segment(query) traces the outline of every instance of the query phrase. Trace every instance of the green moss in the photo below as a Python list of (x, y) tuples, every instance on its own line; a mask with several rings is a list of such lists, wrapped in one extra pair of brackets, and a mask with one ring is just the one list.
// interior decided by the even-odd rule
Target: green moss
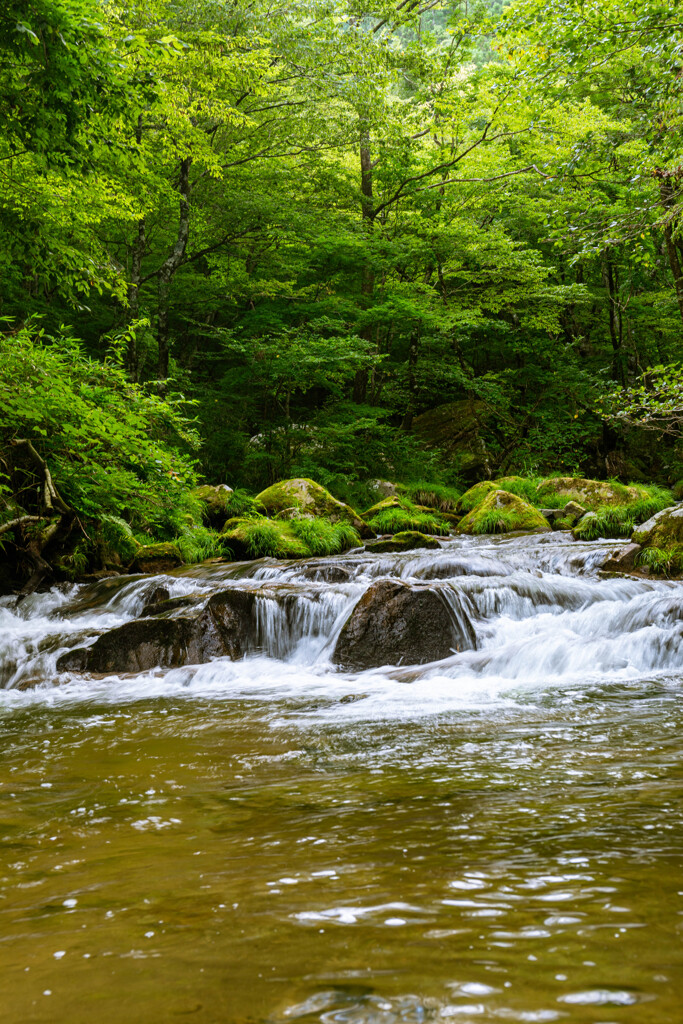
[(582, 540), (593, 540), (599, 538), (615, 538), (630, 537), (633, 527), (633, 519), (627, 507), (611, 506), (605, 506), (583, 516), (572, 531), (574, 538)]
[(659, 511), (653, 516), (640, 524), (638, 528), (634, 530), (633, 537), (634, 542), (653, 548), (659, 548), (665, 550), (683, 542), (683, 509), (679, 506), (674, 506)]
[(570, 500), (576, 501), (591, 511), (608, 506), (633, 505), (642, 502), (650, 502), (657, 504), (664, 500), (662, 507), (671, 502), (671, 494), (656, 485), (631, 484), (627, 486), (615, 480), (601, 481), (577, 477), (556, 477), (539, 480), (536, 499), (540, 503), (547, 502), (549, 508), (552, 499), (563, 499), (564, 503)]
[(351, 524), (343, 521), (335, 523), (325, 519), (303, 519), (291, 520), (289, 524), (295, 535), (305, 543), (311, 555), (330, 555), (339, 553), (362, 544), (359, 534)]
[(478, 483), (469, 488), (460, 498), (457, 504), (457, 511), (461, 513), (467, 513), (479, 505), (487, 495), (499, 489), (493, 481), (485, 480)]
[(434, 536), (426, 535), (417, 531), (402, 531), (389, 538), (376, 540), (366, 544), (366, 550), (370, 552), (398, 552), (415, 549), (436, 549), (440, 548), (439, 542)]
[(342, 519), (352, 521), (360, 516), (350, 507), (336, 499), (328, 490), (309, 478), (296, 478), (278, 482), (255, 496), (267, 513), (272, 515), (293, 509), (334, 520)]
[(138, 571), (143, 572), (161, 571), (181, 565), (184, 560), (176, 541), (169, 541), (143, 545), (137, 549), (134, 565)]
[[(601, 506), (582, 517), (572, 531), (576, 539), (589, 540), (600, 538), (611, 538), (630, 537), (632, 533), (635, 543), (644, 543), (643, 537), (637, 528), (668, 506), (664, 503), (671, 501), (668, 492), (654, 486), (647, 489), (647, 494), (627, 504)], [(663, 521), (660, 529), (655, 528), (652, 546), (666, 547), (675, 540), (683, 540), (683, 526), (679, 538), (677, 527), (672, 530), (666, 528)], [(677, 517), (671, 517), (673, 522)]]
[(474, 534), (495, 533), (506, 533), (514, 531), (539, 532), (549, 532), (550, 526), (540, 512), (522, 498), (502, 490), (489, 491), (477, 507), (464, 516), (457, 528), (458, 533)]

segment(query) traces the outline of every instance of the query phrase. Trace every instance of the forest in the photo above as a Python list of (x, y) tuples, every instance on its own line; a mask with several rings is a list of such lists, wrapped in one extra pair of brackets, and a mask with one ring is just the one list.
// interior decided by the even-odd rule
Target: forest
[(222, 552), (198, 485), (230, 485), (226, 516), (259, 514), (253, 496), (284, 478), (309, 478), (359, 509), (377, 502), (377, 480), (402, 488), (408, 505), (450, 508), (461, 492), (480, 480), (572, 476), (681, 488), (683, 264), (681, 127), (683, 87), (679, 1), (487, 0), (358, 0), (145, 0), (124, 6), (107, 0), (7, 0), (0, 14), (0, 539), (12, 577), (43, 576), (55, 558), (68, 576), (125, 562), (140, 545), (170, 544), (189, 562)]

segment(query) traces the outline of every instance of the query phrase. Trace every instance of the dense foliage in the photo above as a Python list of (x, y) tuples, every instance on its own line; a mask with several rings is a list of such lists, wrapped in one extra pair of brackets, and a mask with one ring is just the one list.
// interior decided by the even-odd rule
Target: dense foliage
[(82, 516), (119, 518), (140, 536), (180, 537), (201, 518), (189, 493), (195, 475), (257, 490), (283, 476), (312, 476), (346, 500), (369, 505), (373, 477), (454, 485), (512, 472), (569, 472), (674, 483), (683, 473), (680, 438), (683, 293), (680, 1), (608, 0), (588, 8), (579, 0), (463, 3), (325, 0), (174, 3), (154, 0), (124, 6), (98, 0), (31, 0), (6, 4), (0, 14), (0, 314), (4, 319), (0, 392), (4, 495), (18, 506), (15, 440), (30, 439), (71, 512)]

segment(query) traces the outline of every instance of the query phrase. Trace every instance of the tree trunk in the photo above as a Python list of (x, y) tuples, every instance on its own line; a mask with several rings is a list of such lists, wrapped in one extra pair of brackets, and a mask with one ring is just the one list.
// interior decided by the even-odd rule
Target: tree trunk
[(674, 281), (674, 286), (680, 314), (683, 321), (683, 270), (679, 252), (674, 235), (677, 219), (674, 214), (676, 196), (670, 177), (660, 179), (660, 198), (665, 212), (667, 216), (664, 222), (664, 235), (670, 267)]
[[(373, 199), (373, 169), (372, 165), (369, 132), (363, 127), (360, 138), (361, 190), (362, 196), (361, 200), (363, 224), (369, 236), (372, 232), (375, 214)], [(370, 260), (365, 261), (362, 272), (361, 291), (363, 307), (369, 306), (374, 292), (375, 280), (374, 269)], [(353, 400), (357, 403), (362, 403), (366, 400), (368, 385), (368, 373), (366, 369), (358, 370), (355, 376), (353, 391)], [(369, 327), (361, 332), (361, 337), (372, 343), (372, 332)]]
[(178, 191), (180, 199), (177, 237), (171, 252), (158, 271), (158, 307), (157, 330), (158, 352), (158, 379), (163, 382), (168, 378), (170, 342), (169, 329), (169, 302), (171, 286), (174, 275), (183, 262), (189, 237), (190, 219), (190, 197), (191, 187), (189, 177), (192, 158), (187, 156), (180, 162)]
[(623, 386), (626, 384), (621, 349), (622, 343), (622, 335), (621, 315), (618, 302), (614, 267), (610, 260), (606, 257), (603, 262), (603, 282), (608, 294), (609, 332), (613, 351), (612, 368), (612, 378)]
[(419, 353), (420, 331), (419, 325), (417, 325), (411, 334), (409, 341), (408, 364), (408, 386), (410, 395), (407, 407), (404, 414), (402, 425), (403, 429), (410, 430), (417, 405), (417, 380), (416, 375)]
[[(130, 279), (127, 292), (128, 302), (128, 315), (130, 323), (139, 319), (139, 294), (142, 271), (142, 264), (146, 243), (146, 224), (144, 216), (138, 222), (136, 238), (133, 243), (131, 257), (131, 268)], [(127, 355), (127, 366), (130, 377), (136, 383), (139, 379), (140, 369), (136, 338), (134, 332), (131, 331)]]

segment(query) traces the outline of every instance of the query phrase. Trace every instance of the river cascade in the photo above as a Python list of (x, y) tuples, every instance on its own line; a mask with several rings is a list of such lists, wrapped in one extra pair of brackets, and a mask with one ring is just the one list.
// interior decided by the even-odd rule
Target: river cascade
[[(683, 666), (683, 584), (599, 571), (616, 542), (576, 542), (565, 532), (544, 535), (448, 538), (435, 550), (373, 555), (360, 550), (337, 557), (296, 562), (206, 563), (159, 576), (117, 577), (0, 601), (0, 731), (8, 759), (0, 777), (0, 807), (8, 824), (0, 849), (0, 938), (0, 970), (13, 978), (10, 1020), (88, 1020), (92, 1007), (65, 984), (92, 986), (108, 1021), (171, 1019), (176, 1011), (200, 1021), (415, 1022), (429, 1020), (480, 1021), (675, 1022), (683, 975), (682, 804), (677, 746)], [(214, 653), (132, 671), (88, 671), (87, 661), (100, 639), (138, 620), (189, 621), (223, 594), (240, 599), (248, 617), (233, 657)], [(340, 653), (363, 600), (386, 591), (435, 602), (414, 625), (399, 617), (398, 633), (413, 628), (421, 652), (437, 633), (438, 658), (391, 652), (393, 641), (371, 635), (358, 666)]]

